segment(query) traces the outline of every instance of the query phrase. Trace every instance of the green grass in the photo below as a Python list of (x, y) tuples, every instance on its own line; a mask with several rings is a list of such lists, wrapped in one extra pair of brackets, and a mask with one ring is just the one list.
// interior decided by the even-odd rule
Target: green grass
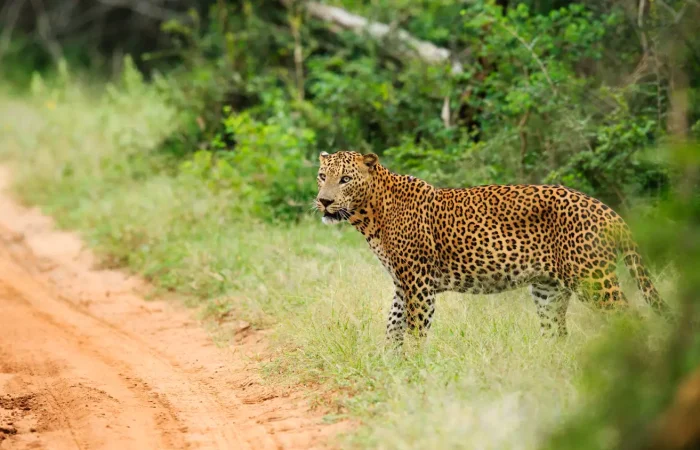
[[(26, 202), (40, 206), (63, 226), (79, 230), (108, 265), (126, 267), (150, 279), (158, 288), (182, 294), (206, 316), (224, 323), (232, 317), (248, 320), (256, 327), (273, 327), (276, 356), (262, 367), (271, 383), (301, 383), (313, 385), (320, 401), (330, 399), (330, 420), (348, 416), (361, 424), (341, 441), (348, 447), (391, 449), (459, 448), (470, 449), (536, 449), (550, 430), (585, 404), (579, 379), (591, 345), (604, 339), (611, 318), (574, 300), (568, 316), (570, 335), (567, 339), (540, 339), (534, 307), (525, 289), (492, 296), (442, 295), (438, 300), (436, 316), (428, 341), (422, 346), (409, 340), (402, 355), (384, 350), (384, 319), (391, 295), (391, 283), (358, 234), (348, 226), (326, 227), (314, 216), (295, 224), (266, 224), (248, 216), (235, 206), (243, 200), (236, 193), (217, 190), (177, 171), (173, 163), (155, 151), (176, 120), (176, 114), (153, 90), (137, 81), (97, 100), (87, 99), (77, 88), (35, 89), (35, 97), (18, 99), (0, 95), (0, 156), (15, 166), (17, 194)], [(651, 345), (666, 331), (660, 321), (649, 319)], [(673, 289), (673, 277), (662, 274), (659, 287), (664, 295)], [(649, 315), (635, 288), (627, 287), (636, 308)]]

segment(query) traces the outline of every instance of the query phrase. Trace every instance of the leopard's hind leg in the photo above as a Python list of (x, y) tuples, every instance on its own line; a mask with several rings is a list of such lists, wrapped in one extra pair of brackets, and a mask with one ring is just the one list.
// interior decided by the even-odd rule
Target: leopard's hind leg
[(540, 320), (540, 333), (544, 336), (566, 336), (568, 333), (566, 323), (566, 314), (571, 296), (571, 292), (566, 288), (556, 281), (539, 281), (530, 284), (530, 291), (536, 306), (537, 314)]

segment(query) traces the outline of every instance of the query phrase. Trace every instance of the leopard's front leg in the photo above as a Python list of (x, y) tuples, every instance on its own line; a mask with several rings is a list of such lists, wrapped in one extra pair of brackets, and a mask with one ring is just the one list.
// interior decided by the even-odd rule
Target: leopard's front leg
[(400, 346), (403, 342), (407, 321), (405, 305), (405, 300), (403, 290), (397, 286), (394, 295), (387, 322), (386, 336), (389, 343), (398, 346)]
[(388, 320), (387, 329), (387, 337), (400, 346), (403, 342), (406, 329), (422, 338), (427, 335), (427, 331), (430, 327), (435, 307), (435, 282), (432, 276), (433, 270), (426, 264), (425, 257), (416, 256), (405, 261), (393, 269), (399, 275), (394, 279), (396, 288), (394, 299)]
[(429, 280), (424, 282), (419, 282), (413, 286), (405, 289), (407, 322), (409, 332), (416, 334), (420, 338), (425, 338), (432, 322), (432, 318), (435, 310), (435, 291), (430, 285)]

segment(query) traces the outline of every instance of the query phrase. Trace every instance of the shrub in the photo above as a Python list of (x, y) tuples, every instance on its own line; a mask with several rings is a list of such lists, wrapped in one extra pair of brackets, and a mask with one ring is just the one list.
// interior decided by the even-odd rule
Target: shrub
[[(297, 12), (252, 3), (212, 9), (208, 25), (191, 28), (170, 24), (169, 29), (186, 38), (182, 56), (188, 68), (173, 89), (181, 110), (191, 111), (176, 136), (181, 157), (192, 151), (215, 152), (214, 160), (229, 163), (242, 198), (261, 216), (291, 219), (303, 213), (314, 192), (313, 167), (317, 152), (344, 149), (378, 152), (393, 170), (412, 173), (439, 185), (464, 186), (491, 183), (534, 182), (564, 183), (619, 207), (630, 195), (657, 195), (669, 181), (661, 165), (638, 157), (664, 136), (664, 110), (659, 110), (657, 86), (620, 84), (618, 80), (606, 80), (602, 68), (610, 70), (606, 44), (618, 35), (635, 33), (625, 20), (622, 8), (593, 9), (577, 3), (560, 8), (531, 8), (522, 3), (504, 9), (490, 1), (478, 1), (465, 8), (450, 0), (432, 6), (409, 6), (394, 12), (389, 3), (358, 10), (381, 20), (403, 14), (405, 27), (420, 37), (457, 49), (469, 49), (463, 74), (453, 75), (447, 66), (431, 66), (416, 60), (397, 60), (382, 49), (386, 45), (351, 33), (333, 33)], [(631, 70), (640, 50), (629, 45), (620, 50), (615, 65), (618, 71)], [(440, 115), (446, 98), (450, 106), (450, 127)], [(303, 66), (292, 55), (300, 49)], [(249, 187), (259, 192), (253, 203)]]
[[(211, 145), (212, 150), (201, 150), (195, 153), (192, 159), (184, 162), (179, 169), (185, 175), (198, 177), (213, 190), (227, 189), (237, 193), (239, 201), (236, 207), (268, 219), (279, 220), (291, 219), (301, 216), (313, 197), (313, 183), (308, 182), (315, 179), (313, 163), (306, 158), (315, 142), (315, 135), (312, 130), (295, 126), (282, 120), (270, 119), (264, 123), (255, 119), (248, 112), (236, 113), (227, 108), (228, 114), (223, 121), (224, 131), (215, 137)], [(227, 141), (236, 143), (229, 151), (226, 145)]]

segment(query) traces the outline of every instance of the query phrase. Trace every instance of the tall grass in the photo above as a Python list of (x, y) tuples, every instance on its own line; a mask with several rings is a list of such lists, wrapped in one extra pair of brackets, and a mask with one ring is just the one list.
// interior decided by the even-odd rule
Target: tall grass
[[(409, 342), (402, 354), (384, 350), (384, 320), (391, 295), (391, 284), (359, 235), (348, 226), (324, 227), (313, 216), (295, 225), (271, 225), (247, 216), (235, 207), (241, 200), (236, 192), (213, 190), (178, 170), (177, 165), (154, 150), (176, 124), (177, 114), (157, 92), (137, 79), (126, 80), (97, 97), (83, 95), (79, 86), (68, 82), (54, 89), (35, 82), (34, 96), (20, 99), (1, 96), (0, 156), (15, 167), (17, 195), (55, 216), (61, 226), (77, 229), (102, 257), (104, 264), (126, 267), (152, 280), (160, 289), (182, 293), (207, 316), (225, 324), (230, 317), (241, 318), (258, 327), (273, 327), (276, 356), (262, 367), (272, 383), (304, 383), (316, 386), (315, 392), (335, 410), (328, 420), (349, 415), (362, 424), (341, 442), (348, 447), (390, 449), (460, 448), (471, 449), (535, 449), (550, 429), (582, 405), (579, 377), (591, 343), (597, 342), (616, 319), (574, 301), (568, 315), (570, 336), (564, 339), (540, 338), (533, 303), (524, 289), (494, 296), (443, 295), (438, 299), (435, 324), (425, 345)], [(655, 333), (639, 336), (653, 343), (667, 331), (657, 319), (646, 318)], [(634, 307), (648, 317), (639, 295), (628, 284)], [(658, 282), (662, 294), (670, 292), (674, 279), (664, 275)]]

